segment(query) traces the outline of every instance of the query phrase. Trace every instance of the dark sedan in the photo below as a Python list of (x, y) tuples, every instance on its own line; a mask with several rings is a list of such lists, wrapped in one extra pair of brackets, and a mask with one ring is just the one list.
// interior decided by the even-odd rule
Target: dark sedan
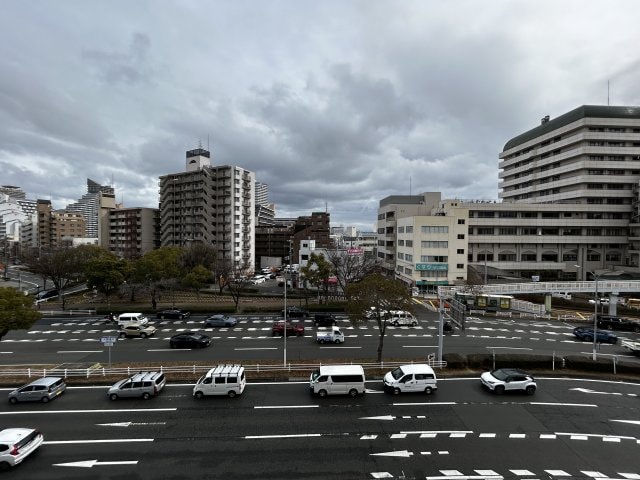
[(211, 343), (211, 339), (209, 336), (195, 332), (185, 332), (175, 335), (170, 338), (170, 348), (203, 348), (208, 347)]
[(179, 319), (181, 320), (190, 317), (190, 312), (177, 309), (167, 309), (157, 313), (157, 318), (162, 319)]
[[(579, 340), (588, 342), (592, 342), (594, 339), (594, 331), (592, 328), (580, 327), (576, 327), (573, 331), (574, 336)], [(601, 343), (605, 343), (616, 344), (618, 341), (618, 337), (608, 331), (601, 330), (597, 330), (596, 335), (596, 342)]]

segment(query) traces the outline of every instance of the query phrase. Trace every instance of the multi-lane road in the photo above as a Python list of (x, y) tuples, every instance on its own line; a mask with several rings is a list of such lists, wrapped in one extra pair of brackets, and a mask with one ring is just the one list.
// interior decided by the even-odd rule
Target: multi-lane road
[[(233, 328), (203, 328), (204, 316), (197, 316), (183, 321), (150, 319), (158, 329), (155, 336), (144, 339), (119, 339), (111, 349), (111, 359), (114, 363), (190, 361), (267, 361), (282, 360), (284, 356), (284, 340), (280, 337), (271, 337), (271, 325), (277, 317), (272, 315), (238, 315), (239, 324)], [(115, 325), (100, 318), (46, 318), (39, 321), (28, 331), (12, 331), (0, 343), (0, 363), (18, 365), (81, 363), (106, 363), (109, 349), (100, 342), (102, 337), (118, 335)], [(457, 331), (444, 337), (444, 351), (462, 354), (496, 352), (568, 355), (582, 354), (589, 355), (592, 350), (592, 343), (576, 341), (572, 333), (573, 324), (556, 321), (475, 317), (467, 320), (465, 332)], [(379, 331), (374, 321), (368, 321), (353, 326), (345, 316), (338, 316), (339, 324), (346, 336), (345, 344), (338, 345), (319, 345), (314, 342), (315, 330), (312, 319), (304, 319), (306, 328), (304, 337), (287, 337), (287, 362), (366, 359), (375, 360), (378, 344)], [(437, 314), (425, 310), (419, 316), (420, 322), (417, 327), (388, 327), (384, 344), (384, 358), (389, 359), (420, 359), (438, 351)], [(212, 346), (202, 350), (173, 350), (169, 348), (169, 338), (176, 333), (190, 330), (202, 331), (213, 338)], [(616, 357), (631, 362), (640, 361), (619, 345), (608, 345), (599, 346), (598, 355), (607, 358)], [(629, 332), (618, 332), (619, 338), (640, 341), (640, 335)]]
[(250, 381), (242, 397), (198, 400), (191, 397), (192, 385), (168, 385), (155, 399), (109, 402), (105, 387), (75, 387), (49, 404), (0, 404), (0, 422), (5, 426), (29, 426), (43, 431), (46, 440), (39, 452), (3, 477), (35, 480), (104, 478), (151, 479), (370, 479), (383, 478), (440, 480), (503, 479), (640, 479), (640, 430), (639, 385), (564, 379), (538, 379), (538, 390), (534, 396), (518, 394), (497, 397), (481, 388), (478, 379), (441, 379), (437, 394), (392, 396), (381, 391), (380, 381), (368, 382), (365, 396), (312, 398), (305, 382), (260, 384)]

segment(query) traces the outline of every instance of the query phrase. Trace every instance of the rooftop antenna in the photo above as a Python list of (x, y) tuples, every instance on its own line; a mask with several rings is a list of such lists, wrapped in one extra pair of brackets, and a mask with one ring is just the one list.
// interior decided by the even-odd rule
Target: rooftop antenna
[(410, 188), (409, 195), (413, 194), (412, 193), (412, 178), (410, 175), (410, 186), (409, 184)]
[(209, 134), (207, 134), (207, 151), (210, 151), (209, 138)]

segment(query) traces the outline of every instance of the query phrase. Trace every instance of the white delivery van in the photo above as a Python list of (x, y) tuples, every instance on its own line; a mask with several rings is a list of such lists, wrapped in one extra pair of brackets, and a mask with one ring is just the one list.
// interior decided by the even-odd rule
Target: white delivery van
[(199, 399), (207, 395), (224, 395), (230, 397), (234, 397), (243, 393), (246, 385), (245, 370), (241, 365), (218, 365), (210, 370), (198, 380), (193, 390), (193, 396)]
[(409, 312), (405, 311), (391, 311), (388, 319), (387, 323), (392, 325), (396, 327), (403, 326), (417, 326), (418, 322), (416, 318)]
[(383, 381), (384, 390), (396, 394), (404, 392), (423, 392), (429, 395), (437, 389), (437, 379), (434, 370), (429, 365), (423, 364), (410, 364), (400, 366), (385, 374)]
[(313, 371), (310, 377), (310, 391), (322, 397), (328, 395), (343, 394), (347, 394), (353, 397), (359, 394), (365, 394), (365, 379), (364, 370), (361, 365), (327, 365), (321, 367), (317, 370)]
[(122, 327), (126, 325), (132, 324), (143, 325), (147, 325), (149, 321), (146, 316), (142, 313), (124, 313), (119, 315), (116, 321), (118, 327)]

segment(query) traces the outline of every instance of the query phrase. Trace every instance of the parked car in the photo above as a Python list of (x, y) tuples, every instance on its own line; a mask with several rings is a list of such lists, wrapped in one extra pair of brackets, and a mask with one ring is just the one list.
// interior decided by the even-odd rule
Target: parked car
[(181, 320), (190, 317), (190, 312), (177, 309), (166, 309), (157, 313), (157, 318), (162, 319), (179, 319)]
[[(594, 339), (594, 331), (592, 328), (584, 327), (576, 327), (573, 331), (574, 336), (578, 339), (583, 341), (592, 342)], [(606, 330), (597, 330), (596, 335), (596, 342), (601, 343), (605, 343), (616, 344), (618, 341), (618, 337)]]
[(603, 329), (625, 331), (640, 332), (640, 323), (632, 320), (619, 317), (615, 316), (605, 315), (598, 316), (597, 326)]
[(11, 404), (15, 404), (19, 402), (32, 401), (38, 401), (46, 403), (60, 395), (66, 390), (66, 385), (62, 377), (42, 377), (27, 384), (9, 393), (8, 399)]
[(43, 436), (39, 431), (29, 428), (8, 428), (0, 431), (0, 470), (6, 470), (19, 464), (39, 447), (43, 442)]
[(157, 330), (154, 326), (148, 325), (144, 325), (128, 324), (120, 328), (119, 333), (119, 337), (122, 338), (134, 337), (145, 338), (155, 334)]
[(535, 393), (537, 386), (535, 379), (530, 375), (522, 370), (509, 368), (502, 368), (487, 372), (481, 374), (481, 383), (483, 386), (497, 394), (502, 394), (506, 391), (523, 391), (530, 395)]
[[(287, 315), (286, 314), (287, 318), (305, 318), (309, 317), (309, 312), (306, 310), (296, 306), (289, 306), (291, 307), (287, 307), (286, 311)], [(285, 313), (285, 312), (284, 308), (281, 312), (281, 316), (284, 317)]]
[(200, 333), (194, 332), (185, 332), (175, 335), (170, 338), (170, 348), (204, 348), (209, 346), (211, 342), (211, 338), (208, 336)]
[(160, 393), (166, 383), (166, 378), (164, 374), (160, 372), (140, 372), (132, 376), (119, 381), (110, 387), (107, 393), (110, 400), (114, 401), (120, 398), (131, 397), (141, 397), (146, 400)]
[(209, 317), (205, 319), (204, 326), (207, 327), (235, 327), (239, 321), (235, 317), (221, 314), (217, 314)]
[[(297, 322), (291, 322), (287, 321), (286, 332), (288, 337), (293, 335), (300, 336), (304, 336), (304, 324)], [(272, 336), (278, 335), (283, 336), (284, 328), (284, 320), (280, 320), (274, 322), (272, 326)]]

